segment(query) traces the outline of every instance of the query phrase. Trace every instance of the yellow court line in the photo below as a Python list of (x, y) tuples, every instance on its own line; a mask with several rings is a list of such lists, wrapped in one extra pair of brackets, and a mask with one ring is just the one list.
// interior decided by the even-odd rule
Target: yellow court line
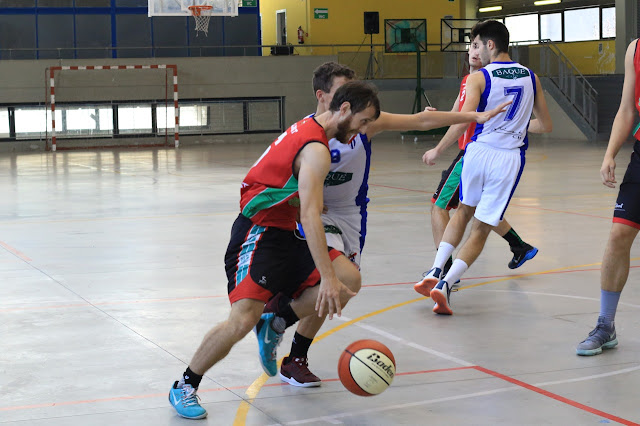
[[(246, 418), (252, 402), (253, 402), (262, 388), (269, 378), (264, 372), (259, 378), (254, 381), (246, 391), (247, 398), (242, 400), (236, 414), (236, 417), (233, 423), (234, 426), (244, 426), (246, 422)], [(353, 324), (388, 311), (427, 299), (427, 297), (419, 297), (374, 311), (346, 322), (327, 331), (316, 337), (311, 344), (313, 344)], [(489, 284), (526, 277), (546, 274), (559, 271), (601, 265), (601, 262), (586, 264), (576, 265), (529, 273), (492, 280), (462, 287), (459, 290), (477, 287)], [(640, 256), (629, 260), (640, 260)], [(283, 361), (281, 357), (278, 366)]]

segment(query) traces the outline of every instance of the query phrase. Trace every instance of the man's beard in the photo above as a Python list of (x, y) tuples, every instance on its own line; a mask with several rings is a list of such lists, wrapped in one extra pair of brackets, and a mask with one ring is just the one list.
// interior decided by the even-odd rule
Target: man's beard
[(337, 127), (337, 131), (335, 137), (338, 141), (344, 144), (348, 143), (348, 138), (350, 135), (350, 130), (352, 118), (347, 121), (346, 119), (344, 122), (338, 124)]

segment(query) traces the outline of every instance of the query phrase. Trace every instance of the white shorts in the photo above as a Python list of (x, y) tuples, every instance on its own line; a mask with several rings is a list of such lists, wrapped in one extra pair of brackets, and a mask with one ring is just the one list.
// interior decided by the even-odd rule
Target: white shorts
[(346, 213), (329, 209), (327, 213), (322, 215), (322, 221), (325, 227), (325, 234), (328, 246), (340, 251), (359, 268), (361, 256), (361, 244), (360, 240), (361, 236), (362, 218), (361, 214), (357, 211)]
[(460, 189), (460, 201), (464, 204), (472, 207), (476, 207), (475, 218), (492, 226), (497, 226), (502, 219), (512, 196), (517, 186), (525, 164), (524, 150), (516, 149), (502, 149), (493, 147), (483, 143), (473, 142), (468, 145), (463, 160)]

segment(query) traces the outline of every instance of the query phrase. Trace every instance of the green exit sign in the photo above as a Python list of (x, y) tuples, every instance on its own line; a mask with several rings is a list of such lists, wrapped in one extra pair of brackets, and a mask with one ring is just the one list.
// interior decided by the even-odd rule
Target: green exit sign
[(242, 7), (257, 7), (257, 0), (242, 0)]
[(328, 8), (314, 8), (314, 19), (328, 19)]

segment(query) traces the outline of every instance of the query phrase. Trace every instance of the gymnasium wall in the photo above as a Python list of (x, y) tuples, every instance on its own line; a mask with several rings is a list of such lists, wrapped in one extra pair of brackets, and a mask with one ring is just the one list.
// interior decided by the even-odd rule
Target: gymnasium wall
[(603, 40), (579, 42), (557, 43), (559, 48), (580, 71), (584, 75), (615, 74), (615, 39), (610, 40)]
[[(384, 44), (384, 19), (427, 19), (427, 43), (440, 43), (440, 20), (447, 15), (459, 17), (465, 13), (463, 0), (406, 0), (400, 1), (378, 0), (357, 1), (333, 0), (260, 0), (260, 11), (262, 19), (263, 44), (275, 44), (275, 10), (287, 9), (288, 43), (297, 44), (297, 29), (300, 25), (309, 35), (304, 43), (311, 44), (369, 44), (369, 35), (365, 40), (363, 15), (365, 11), (378, 11), (380, 18), (380, 34), (373, 34), (373, 44)], [(328, 9), (328, 19), (314, 19), (314, 8)], [(317, 49), (313, 54), (325, 54), (327, 49)]]

